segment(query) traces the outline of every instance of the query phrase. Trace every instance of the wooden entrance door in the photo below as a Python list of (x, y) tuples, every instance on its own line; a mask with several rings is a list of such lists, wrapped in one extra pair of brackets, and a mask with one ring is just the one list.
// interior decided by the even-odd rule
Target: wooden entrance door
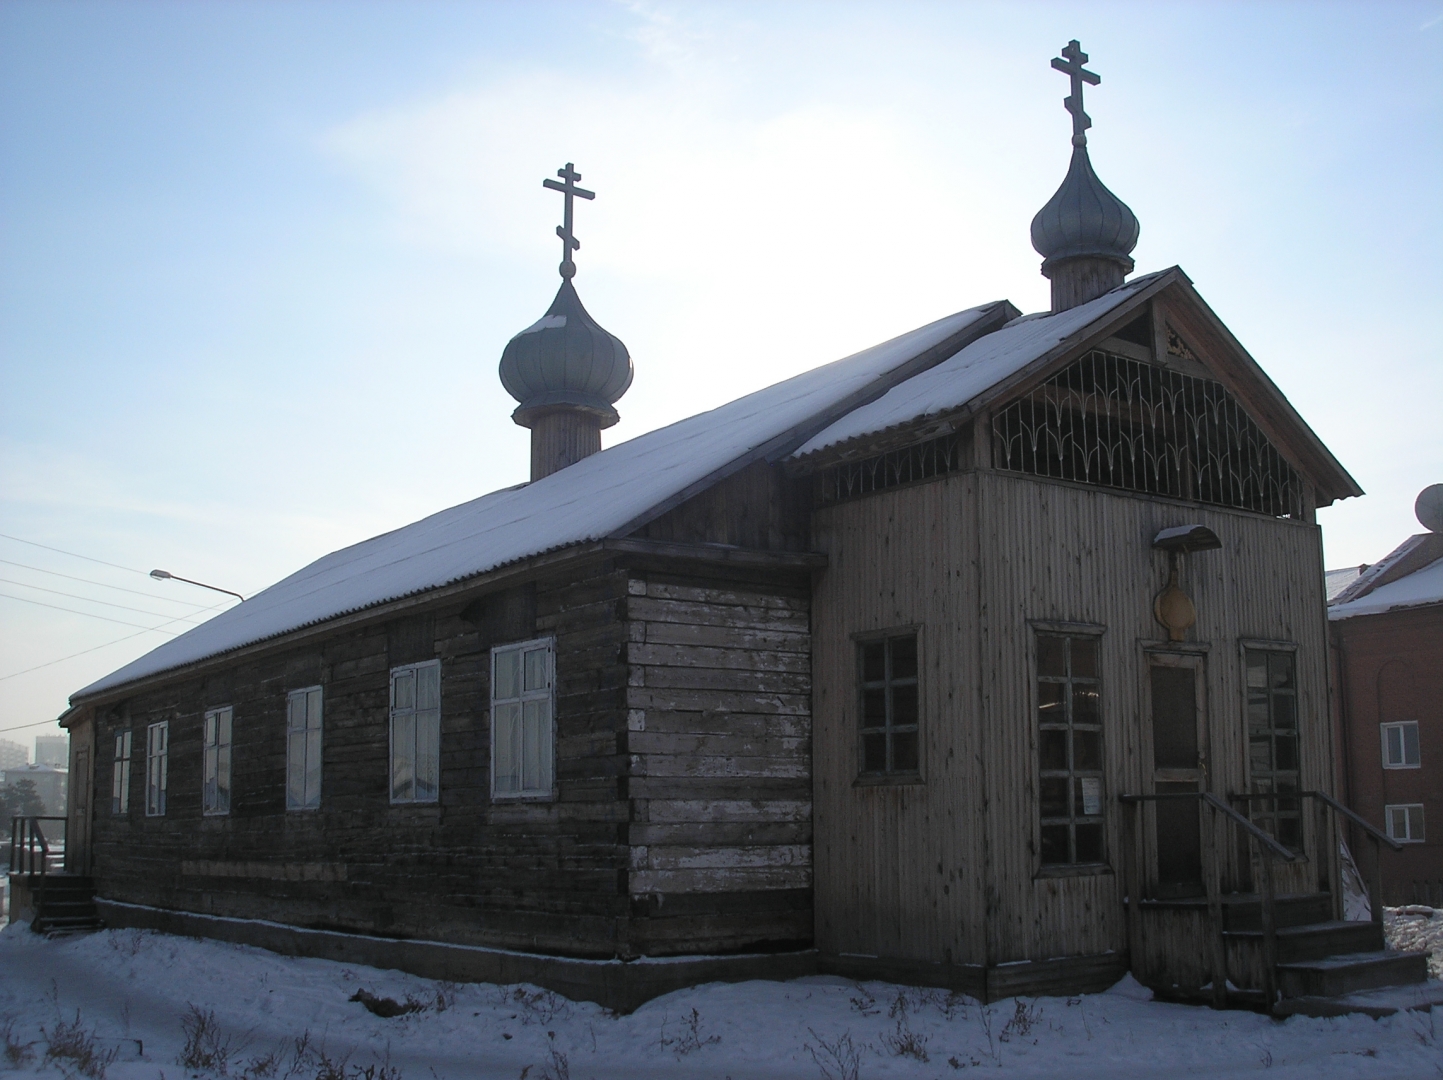
[[(1206, 790), (1206, 749), (1203, 657), (1155, 652), (1148, 657), (1148, 691), (1154, 791), (1159, 794), (1190, 793)], [(1154, 820), (1157, 894), (1161, 898), (1196, 896), (1204, 894), (1201, 860), (1201, 805), (1194, 799), (1157, 800)]]

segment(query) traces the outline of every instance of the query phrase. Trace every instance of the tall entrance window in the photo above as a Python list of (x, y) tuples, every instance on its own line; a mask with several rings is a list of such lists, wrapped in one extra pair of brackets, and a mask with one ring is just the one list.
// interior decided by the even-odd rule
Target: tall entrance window
[(1153, 790), (1156, 795), (1176, 797), (1158, 799), (1151, 808), (1156, 856), (1156, 885), (1159, 898), (1175, 898), (1204, 893), (1201, 852), (1202, 823), (1200, 803), (1193, 796), (1204, 789), (1204, 698), (1203, 657), (1158, 651), (1148, 654), (1148, 693), (1151, 717), (1152, 767)]
[(1104, 834), (1103, 751), (1097, 637), (1039, 634), (1037, 638), (1037, 692), (1039, 771), (1040, 853), (1042, 866), (1101, 864), (1106, 861)]
[(1294, 653), (1287, 651), (1245, 649), (1250, 794), (1265, 796), (1251, 800), (1251, 815), (1254, 822), (1291, 850), (1302, 850), (1302, 817), (1299, 792), (1298, 716)]

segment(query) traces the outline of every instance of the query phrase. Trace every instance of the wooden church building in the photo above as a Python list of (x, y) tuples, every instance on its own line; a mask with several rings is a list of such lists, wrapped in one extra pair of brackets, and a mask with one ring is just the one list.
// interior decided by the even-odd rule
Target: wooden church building
[(73, 695), (70, 874), (93, 879), (101, 918), (457, 977), (528, 981), (625, 1007), (686, 982), (823, 971), (953, 987), (984, 997), (1103, 988), (1128, 970), (1155, 987), (1222, 1003), (1225, 982), (1263, 1000), (1336, 991), (1319, 957), (1367, 953), (1365, 983), (1415, 978), (1422, 960), (1384, 953), (1380, 925), (1341, 922), (1319, 508), (1362, 491), (1176, 267), (1131, 277), (1139, 223), (1090, 166), (1081, 88), (1096, 81), (1075, 41), (1052, 63), (1072, 78), (1073, 155), (1065, 180), (1030, 227), (1052, 294), (1051, 310), (1024, 316), (1005, 300), (980, 304), (662, 429), (601, 449), (634, 370), (625, 346), (587, 314), (573, 285), (572, 198), (591, 198), (570, 164), (545, 184), (565, 193), (561, 287), (546, 315), (507, 344), (499, 373), (532, 440), (532, 478), (327, 556)]

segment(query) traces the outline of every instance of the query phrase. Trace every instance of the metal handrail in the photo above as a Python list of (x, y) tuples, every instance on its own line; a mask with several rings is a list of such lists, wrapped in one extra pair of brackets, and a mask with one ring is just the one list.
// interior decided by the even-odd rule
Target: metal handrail
[(1361, 828), (1371, 838), (1377, 842), (1385, 843), (1395, 851), (1403, 851), (1404, 845), (1370, 823), (1353, 811), (1322, 791), (1304, 791), (1301, 795), (1318, 799), (1333, 810)]
[(1244, 816), (1228, 805), (1211, 792), (1178, 792), (1143, 795), (1121, 795), (1118, 800), (1129, 804), (1147, 801), (1195, 799), (1210, 805), (1231, 819), (1241, 828), (1258, 840), (1271, 855), (1292, 862), (1297, 860), (1299, 856), (1287, 848)]

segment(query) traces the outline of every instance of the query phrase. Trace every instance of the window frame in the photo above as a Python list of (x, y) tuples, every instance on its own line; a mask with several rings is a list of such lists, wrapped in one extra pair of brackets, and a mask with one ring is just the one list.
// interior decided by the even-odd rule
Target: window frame
[[(324, 689), (321, 684), (289, 690), (286, 697), (286, 727), (285, 790), (287, 811), (300, 812), (318, 810), (321, 804), (324, 739)], [(294, 738), (298, 734), (302, 736), (303, 755), (301, 769), (301, 801), (294, 801), (292, 783)], [(301, 728), (292, 724), (292, 703), (298, 699), (304, 701), (305, 723)], [(317, 697), (316, 723), (311, 726), (310, 697), (314, 693)], [(315, 740), (315, 768), (311, 768), (311, 738), (313, 732)], [(315, 778), (315, 791), (313, 797), (309, 789), (308, 779), (313, 773)]]
[[(489, 771), (490, 799), (495, 802), (553, 801), (557, 796), (556, 761), (556, 643), (554, 637), (548, 636), (494, 646), (490, 651), (489, 682)], [(526, 702), (544, 701), (547, 705), (546, 738), (542, 741), (545, 748), (545, 783), (534, 787), (504, 792), (498, 791), (498, 706), (519, 705), (521, 709), (517, 730), (522, 736), (517, 753), (522, 759), (515, 772), (519, 775), (524, 767), (524, 712)], [(512, 653), (521, 654), (520, 689), (517, 695), (498, 698), (497, 662), (499, 658)], [(525, 653), (544, 647), (546, 652), (547, 676), (545, 689), (526, 690), (524, 683)]]
[[(857, 717), (855, 744), (857, 754), (854, 785), (860, 786), (921, 784), (925, 782), (925, 750), (922, 736), (924, 651), (922, 627), (916, 623), (852, 635), (854, 653)], [(895, 678), (892, 673), (893, 657), (891, 642), (908, 639), (913, 641), (916, 667), (914, 676)], [(893, 720), (895, 695), (892, 689), (907, 686), (914, 688), (916, 717), (913, 722), (897, 724)], [(916, 738), (916, 766), (910, 769), (892, 768), (895, 751), (895, 736), (913, 734)], [(879, 734), (884, 735), (887, 766), (881, 770), (866, 770), (865, 738)], [(884, 645), (884, 678), (880, 680), (866, 680), (864, 653), (867, 646)], [(884, 721), (882, 727), (866, 726), (866, 695), (869, 690), (884, 690)]]
[(112, 815), (123, 815), (129, 812), (130, 783), (133, 747), (133, 728), (127, 728), (116, 733), (116, 746), (113, 769), (112, 786)]
[[(1308, 827), (1300, 793), (1303, 789), (1301, 699), (1297, 645), (1290, 642), (1243, 639), (1239, 642), (1242, 671), (1244, 758), (1248, 799), (1247, 806), (1249, 820), (1299, 856), (1306, 855)], [(1274, 718), (1274, 701), (1278, 688), (1265, 685), (1269, 715), (1265, 738), (1269, 740), (1271, 766), (1267, 783), (1274, 785), (1270, 791), (1259, 791), (1259, 780), (1255, 772), (1252, 746), (1255, 736), (1252, 709), (1255, 688), (1249, 683), (1249, 657), (1252, 653), (1286, 657), (1291, 665), (1292, 735), (1295, 746), (1294, 768), (1281, 770), (1277, 766), (1277, 732), (1289, 730), (1279, 727)], [(1296, 845), (1278, 835), (1276, 824), (1281, 815), (1297, 821)], [(1293, 786), (1279, 794), (1276, 785), (1279, 772), (1294, 774)], [(1284, 799), (1292, 801), (1293, 809), (1280, 810), (1277, 803)], [(1271, 673), (1271, 661), (1264, 668)]]
[[(1111, 873), (1108, 814), (1106, 721), (1104, 716), (1103, 641), (1105, 627), (1088, 623), (1030, 621), (1032, 654), (1029, 669), (1032, 706), (1033, 766), (1037, 782), (1034, 806), (1036, 826), (1036, 878)], [(1043, 637), (1067, 640), (1064, 675), (1043, 675), (1041, 668), (1041, 643)], [(1068, 832), (1068, 862), (1044, 861), (1042, 829), (1066, 825)], [(1043, 732), (1066, 731), (1067, 768), (1043, 768)], [(1043, 782), (1066, 779), (1067, 783), (1067, 815), (1043, 814)], [(1076, 763), (1076, 733), (1096, 731), (1098, 743), (1098, 767), (1079, 769)], [(1074, 716), (1075, 695), (1074, 684), (1096, 687), (1096, 721), (1078, 722)], [(1097, 826), (1100, 831), (1100, 859), (1084, 861), (1078, 858), (1077, 826)], [(1043, 684), (1063, 686), (1064, 721), (1043, 721)], [(1089, 642), (1095, 651), (1095, 672), (1091, 677), (1073, 674), (1073, 641)], [(1082, 780), (1097, 780), (1097, 813), (1086, 814), (1086, 790)]]
[(145, 813), (147, 817), (165, 817), (167, 808), (169, 734), (169, 721), (161, 721), (147, 725), (145, 781)]
[[(1387, 804), (1384, 808), (1385, 830), (1390, 838), (1400, 843), (1426, 843), (1426, 828), (1424, 818), (1424, 803), (1408, 803), (1406, 804)], [(1405, 827), (1409, 835), (1401, 836), (1395, 833), (1393, 815), (1395, 811), (1403, 811)], [(1418, 827), (1417, 835), (1413, 835), (1414, 811), (1416, 811), (1416, 820)]]
[[(1389, 722), (1380, 724), (1382, 767), (1389, 770), (1414, 769), (1421, 769), (1421, 733), (1418, 720)], [(1395, 762), (1391, 760), (1391, 749), (1389, 743), (1389, 735), (1393, 732), (1399, 733), (1399, 748), (1401, 760)], [(1413, 749), (1416, 755), (1416, 761), (1408, 761), (1408, 745), (1407, 732), (1411, 729), (1413, 737)]]
[[(389, 680), (388, 765), (388, 793), (391, 805), (434, 805), (439, 803), (440, 776), (441, 700), (441, 664), (439, 658), (408, 664), (398, 665), (390, 669)], [(433, 794), (428, 798), (415, 797), (418, 775), (419, 716), (423, 711), (417, 705), (420, 695), (413, 690), (412, 707), (398, 711), (403, 715), (412, 718), (410, 756), (412, 797), (396, 797), (397, 756), (396, 724), (398, 717), (396, 702), (397, 675), (411, 674), (415, 679), (415, 689), (419, 690), (420, 684), (419, 673), (423, 671), (435, 671), (435, 743), (436, 755)]]
[[(230, 814), (232, 787), (233, 736), (233, 706), (223, 705), (203, 710), (202, 722), (202, 816), (224, 816)], [(212, 739), (212, 721), (216, 738)], [(224, 776), (224, 786), (220, 783), (222, 772)], [(224, 805), (220, 805), (222, 792)]]

